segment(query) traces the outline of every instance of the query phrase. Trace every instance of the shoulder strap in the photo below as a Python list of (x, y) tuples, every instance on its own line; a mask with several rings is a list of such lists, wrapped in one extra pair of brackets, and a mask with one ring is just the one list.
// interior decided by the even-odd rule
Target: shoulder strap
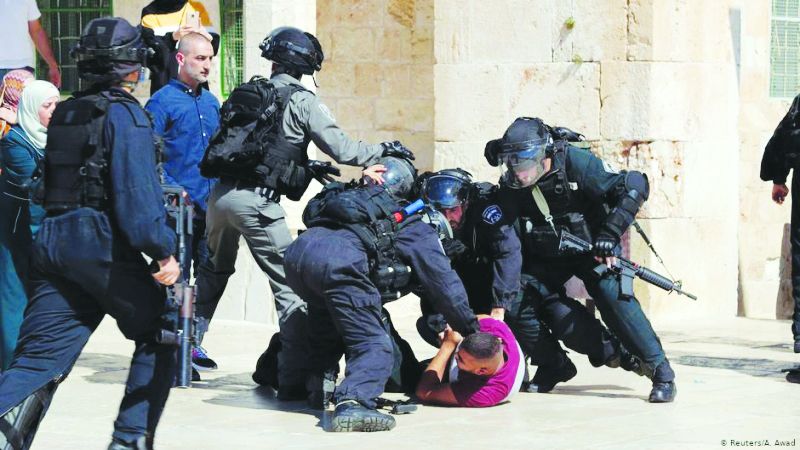
[(550, 226), (556, 235), (559, 235), (554, 225), (553, 218), (548, 205), (545, 198), (538, 185), (534, 185), (532, 189), (532, 195), (535, 203), (537, 207), (544, 217), (545, 220)]

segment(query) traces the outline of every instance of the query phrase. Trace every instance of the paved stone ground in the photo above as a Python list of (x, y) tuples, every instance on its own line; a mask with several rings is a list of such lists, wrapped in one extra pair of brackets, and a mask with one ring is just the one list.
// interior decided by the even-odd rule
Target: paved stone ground
[[(307, 409), (303, 402), (278, 403), (271, 389), (256, 387), (249, 377), (254, 363), (274, 330), (267, 326), (237, 322), (216, 322), (205, 345), (222, 367), (218, 371), (204, 373), (206, 380), (187, 390), (173, 390), (155, 440), (159, 449), (256, 449), (357, 448), (370, 449), (443, 448), (568, 449), (589, 448), (612, 449), (714, 449), (759, 440), (776, 447), (776, 440), (800, 443), (800, 385), (785, 382), (781, 369), (800, 364), (800, 356), (791, 354), (788, 322), (733, 319), (702, 323), (655, 323), (677, 374), (679, 392), (675, 404), (648, 405), (649, 381), (618, 369), (592, 368), (584, 356), (572, 354), (580, 373), (548, 394), (519, 394), (508, 404), (482, 410), (424, 407), (412, 415), (398, 416), (398, 425), (392, 432), (339, 434), (325, 433), (320, 424), (329, 417)], [(104, 449), (109, 441), (133, 345), (124, 340), (108, 319), (91, 339), (70, 377), (61, 386), (32, 448), (36, 449)], [(412, 316), (413, 300), (402, 300), (391, 305), (394, 321), (421, 358), (431, 357), (435, 352), (415, 335)]]

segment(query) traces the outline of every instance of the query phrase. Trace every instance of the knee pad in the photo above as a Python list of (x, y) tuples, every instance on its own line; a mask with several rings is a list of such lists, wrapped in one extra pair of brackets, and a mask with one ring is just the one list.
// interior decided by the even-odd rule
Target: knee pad
[(29, 449), (39, 425), (49, 407), (51, 401), (59, 382), (54, 380), (49, 382), (43, 387), (31, 394), (20, 403), (4, 414), (0, 419), (0, 448), (14, 450)]

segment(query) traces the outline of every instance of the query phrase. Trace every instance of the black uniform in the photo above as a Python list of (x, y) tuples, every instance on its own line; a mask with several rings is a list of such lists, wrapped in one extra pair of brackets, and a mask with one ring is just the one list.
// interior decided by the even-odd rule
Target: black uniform
[[(286, 250), (285, 265), (288, 285), (308, 303), (310, 340), (312, 352), (312, 372), (320, 373), (336, 366), (342, 354), (346, 355), (346, 376), (335, 392), (334, 400), (337, 404), (347, 400), (354, 400), (369, 408), (376, 408), (375, 398), (382, 393), (393, 366), (393, 353), (389, 330), (382, 313), (382, 303), (399, 297), (398, 293), (408, 292), (413, 284), (419, 284), (435, 307), (455, 330), (463, 334), (469, 334), (478, 330), (478, 324), (468, 304), (464, 288), (442, 249), (435, 231), (416, 216), (407, 219), (398, 226), (390, 226), (387, 218), (356, 224), (347, 224), (331, 220), (314, 222), (308, 219), (315, 217), (310, 212), (319, 196), (310, 202), (303, 219), (310, 228), (299, 236)], [(384, 202), (380, 210), (385, 212), (400, 210), (400, 203)], [(354, 189), (374, 199), (376, 187)], [(377, 223), (382, 223), (386, 228), (376, 228)]]
[[(646, 373), (659, 383), (671, 382), (674, 377), (660, 342), (637, 300), (631, 295), (622, 295), (619, 278), (609, 270), (599, 277), (594, 271), (598, 264), (591, 255), (567, 256), (558, 252), (558, 237), (552, 228), (569, 231), (590, 242), (603, 233), (612, 233), (619, 237), (627, 226), (624, 216), (631, 221), (638, 207), (632, 195), (647, 197), (647, 179), (638, 172), (615, 172), (587, 150), (572, 146), (559, 140), (552, 155), (552, 168), (536, 184), (542, 192), (553, 218), (554, 226), (550, 225), (536, 203), (530, 188), (520, 189), (501, 188), (498, 207), (502, 213), (518, 221), (523, 251), (523, 273), (530, 277), (528, 285), (535, 285), (543, 299), (562, 295), (564, 284), (573, 276), (580, 278), (595, 301), (604, 321), (621, 341), (623, 345), (644, 362)], [(606, 205), (612, 209), (609, 215)]]
[[(30, 303), (26, 310), (14, 361), (0, 379), (0, 414), (4, 414), (38, 390), (51, 390), (68, 374), (89, 337), (106, 314), (113, 316), (125, 336), (136, 343), (126, 389), (115, 425), (114, 438), (130, 443), (146, 435), (151, 440), (174, 379), (175, 347), (156, 343), (155, 338), (163, 323), (166, 301), (164, 292), (153, 279), (142, 252), (157, 261), (169, 257), (175, 249), (175, 234), (167, 225), (161, 190), (156, 173), (152, 128), (145, 112), (131, 95), (118, 88), (58, 104), (50, 124), (47, 150), (45, 207), (48, 213), (34, 245)], [(98, 122), (80, 123), (97, 116), (102, 128), (95, 128)], [(85, 168), (86, 176), (79, 176), (79, 167)], [(97, 148), (92, 143), (105, 143)]]
[[(789, 110), (776, 129), (772, 137), (766, 145), (761, 164), (760, 178), (765, 181), (772, 181), (775, 185), (785, 184), (790, 170), (795, 169), (800, 161), (800, 120), (800, 94), (794, 100)], [(793, 177), (791, 188), (791, 231), (790, 235), (792, 260), (792, 294), (794, 302), (794, 312), (792, 318), (792, 331), (795, 343), (794, 348), (795, 353), (800, 353), (800, 177)]]

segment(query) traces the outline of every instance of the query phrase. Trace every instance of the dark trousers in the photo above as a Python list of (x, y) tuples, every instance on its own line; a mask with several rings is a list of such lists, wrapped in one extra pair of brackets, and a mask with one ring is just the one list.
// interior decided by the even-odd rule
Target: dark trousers
[(607, 360), (619, 352), (619, 342), (582, 304), (567, 295), (563, 289), (553, 294), (542, 284), (532, 277), (522, 276), (523, 298), (517, 313), (516, 307), (506, 313), (518, 317), (520, 331), (515, 331), (521, 346), (529, 328), (533, 332), (537, 327), (528, 324), (538, 321), (545, 325), (554, 339), (562, 341), (567, 348), (587, 356), (591, 364), (595, 367), (603, 366)]
[[(184, 280), (189, 281), (192, 273), (197, 277), (199, 269), (208, 259), (209, 254), (208, 245), (208, 241), (206, 233), (206, 218), (204, 212), (196, 213), (192, 220), (192, 234), (185, 237), (185, 253), (181, 270)], [(174, 230), (176, 229), (174, 217), (170, 216), (168, 219), (169, 226)], [(178, 254), (178, 249), (176, 249), (176, 258)]]
[(175, 347), (153, 343), (154, 336), (161, 325), (166, 302), (163, 290), (157, 286), (140, 254), (114, 240), (107, 217), (91, 210), (81, 209), (45, 221), (33, 247), (33, 269), (31, 275), (31, 297), (25, 313), (14, 358), (9, 369), (0, 376), (0, 414), (4, 414), (52, 380), (62, 378), (69, 373), (88, 339), (105, 314), (111, 314), (126, 337), (136, 343), (124, 395), (114, 427), (114, 437), (128, 441), (154, 432), (173, 382), (176, 362)]
[(393, 345), (382, 310), (381, 297), (368, 275), (368, 259), (362, 244), (354, 234), (343, 230), (336, 231), (318, 227), (304, 232), (285, 252), (286, 283), (308, 304), (308, 327), (311, 373), (320, 376), (326, 371), (336, 368), (343, 353), (346, 363), (345, 377), (334, 393), (333, 401), (355, 400), (370, 408), (377, 407), (374, 399), (380, 396), (393, 371)]
[(794, 302), (794, 312), (792, 318), (792, 332), (795, 341), (800, 341), (800, 177), (793, 173), (792, 178), (791, 193), (792, 197), (791, 202), (791, 230), (790, 234), (791, 248), (792, 272), (792, 294)]
[(633, 298), (622, 298), (619, 278), (611, 272), (599, 277), (592, 271), (598, 264), (592, 257), (586, 256), (575, 257), (561, 258), (543, 263), (528, 264), (525, 268), (526, 275), (540, 283), (540, 288), (545, 300), (549, 295), (563, 291), (564, 284), (574, 275), (583, 281), (588, 293), (594, 300), (604, 322), (625, 347), (643, 362), (647, 373), (651, 374), (654, 381), (672, 381), (674, 374), (671, 370), (656, 370), (666, 359), (661, 343), (637, 300)]

